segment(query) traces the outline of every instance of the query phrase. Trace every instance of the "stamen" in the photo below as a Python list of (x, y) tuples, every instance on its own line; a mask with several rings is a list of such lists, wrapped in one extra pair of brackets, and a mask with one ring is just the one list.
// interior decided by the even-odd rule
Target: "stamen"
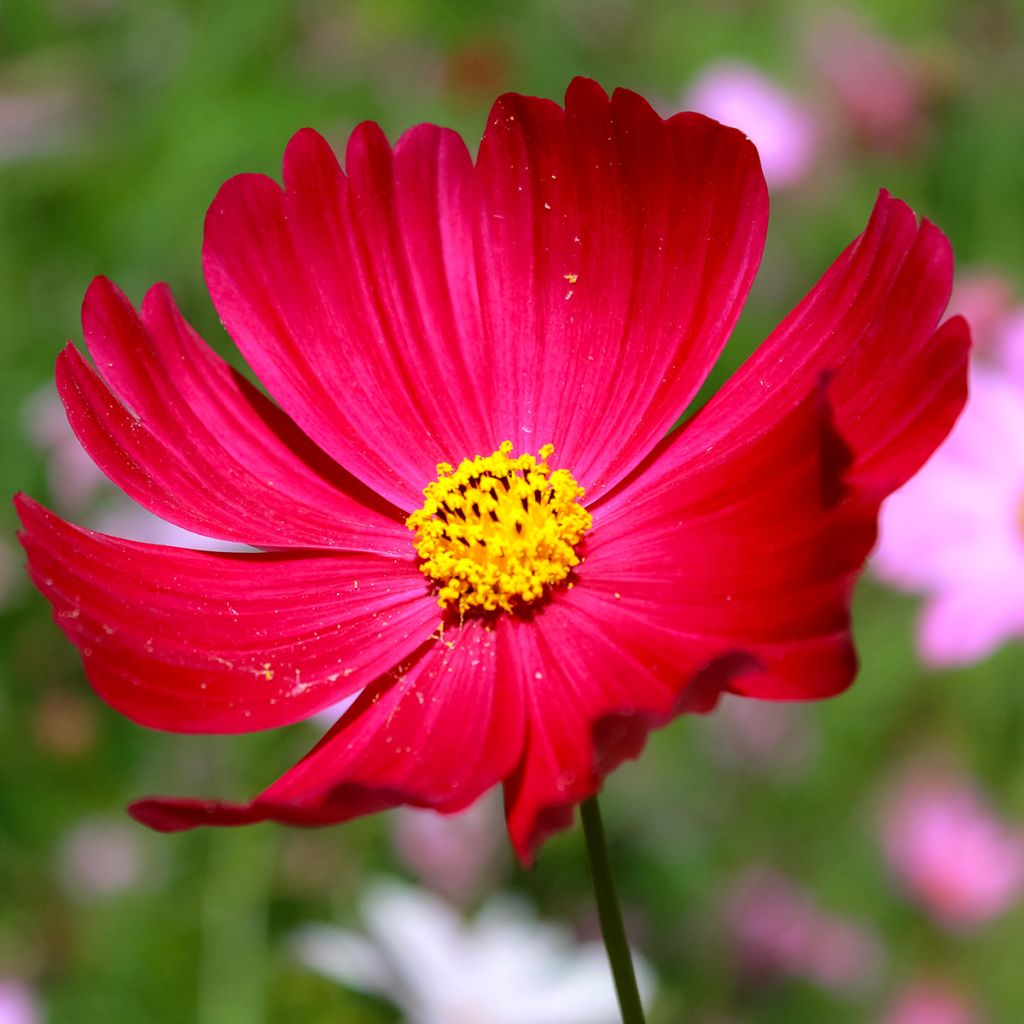
[(541, 599), (551, 588), (563, 582), (580, 560), (575, 549), (593, 521), (580, 502), (584, 492), (567, 469), (552, 470), (547, 462), (555, 449), (545, 444), (536, 457), (529, 453), (512, 457), (512, 443), (506, 440), (493, 454), (463, 460), (456, 469), (446, 462), (437, 465), (438, 478), (424, 489), (425, 503), (407, 519), (407, 526), (415, 532), (415, 547), (421, 560), (421, 571), (438, 585), (438, 602), (442, 607), (457, 606), (461, 615), (475, 609), (511, 611)]

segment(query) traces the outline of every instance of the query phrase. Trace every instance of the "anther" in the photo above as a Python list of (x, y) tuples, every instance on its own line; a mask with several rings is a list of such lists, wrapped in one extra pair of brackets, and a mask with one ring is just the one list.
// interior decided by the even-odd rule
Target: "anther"
[(527, 454), (512, 456), (512, 443), (507, 441), (489, 456), (464, 459), (456, 469), (449, 463), (439, 463), (437, 480), (425, 487), (425, 505), (410, 516), (406, 524), (415, 532), (415, 546), (421, 561), (421, 571), (437, 585), (440, 606), (456, 605), (461, 615), (471, 611), (510, 611), (540, 599), (553, 587), (562, 583), (580, 560), (575, 550), (592, 521), (580, 502), (584, 493), (567, 469), (551, 470), (546, 460), (554, 453), (551, 445), (542, 446), (538, 456)]

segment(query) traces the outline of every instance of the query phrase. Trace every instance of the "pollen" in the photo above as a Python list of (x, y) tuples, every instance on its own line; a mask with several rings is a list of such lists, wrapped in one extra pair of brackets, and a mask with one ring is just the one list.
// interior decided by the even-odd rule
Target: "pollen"
[(461, 616), (471, 611), (514, 611), (541, 599), (549, 590), (563, 582), (580, 560), (576, 548), (592, 523), (591, 515), (579, 504), (585, 492), (567, 469), (551, 469), (548, 463), (555, 449), (548, 443), (537, 454), (512, 455), (512, 441), (505, 441), (490, 455), (463, 459), (457, 468), (445, 462), (437, 465), (437, 479), (424, 488), (424, 505), (408, 517), (407, 526), (415, 532), (415, 548), (421, 560), (421, 571), (437, 585), (439, 606), (457, 608)]

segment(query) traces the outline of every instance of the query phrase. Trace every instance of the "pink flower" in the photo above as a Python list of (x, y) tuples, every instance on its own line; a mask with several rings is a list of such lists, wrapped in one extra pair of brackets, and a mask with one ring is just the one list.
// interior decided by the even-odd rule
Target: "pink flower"
[(238, 732), (291, 724), (363, 689), (359, 699), (303, 761), (248, 804), (154, 798), (133, 805), (137, 818), (162, 830), (269, 820), (320, 826), (403, 803), (455, 813), (501, 782), (513, 845), (525, 860), (622, 759), (638, 755), (648, 731), (684, 711), (709, 709), (723, 689), (772, 700), (823, 697), (846, 687), (856, 671), (847, 610), (854, 581), (873, 540), (879, 500), (914, 473), (948, 431), (963, 402), (968, 332), (960, 318), (939, 326), (953, 276), (949, 245), (938, 230), (883, 193), (865, 231), (721, 392), (682, 429), (665, 438), (720, 353), (755, 273), (766, 228), (767, 198), (754, 147), (739, 133), (693, 113), (662, 121), (639, 96), (576, 79), (561, 106), (511, 94), (496, 102), (475, 164), (456, 134), (425, 124), (390, 146), (374, 124), (358, 127), (348, 144), (345, 173), (321, 136), (302, 130), (284, 155), (284, 189), (260, 174), (237, 177), (223, 186), (205, 222), (205, 276), (221, 318), (278, 406), (215, 356), (183, 319), (164, 285), (150, 291), (139, 314), (108, 280), (95, 281), (83, 304), (84, 335), (102, 377), (70, 345), (59, 358), (58, 383), (74, 429), (99, 466), (137, 501), (179, 526), (264, 549), (257, 553), (193, 552), (121, 540), (72, 527), (25, 497), (17, 499), (30, 570), (101, 697), (143, 725), (182, 732)]
[(1024, 304), (1011, 310), (998, 326), (996, 344), (999, 357), (1002, 364), (1021, 390), (1024, 393)]
[(897, 587), (926, 595), (917, 637), (923, 659), (934, 665), (968, 664), (989, 654), (1007, 640), (1024, 636), (1024, 443), (1024, 384), (979, 363), (972, 368), (970, 402), (948, 439), (921, 473), (888, 500), (882, 510), (879, 545), (872, 564), (879, 577)]
[(819, 141), (820, 129), (810, 109), (754, 67), (738, 62), (721, 62), (707, 67), (695, 80), (685, 94), (684, 103), (688, 108), (699, 111), (724, 123), (737, 127), (748, 135), (757, 148), (767, 182), (771, 188), (785, 188), (797, 184), (810, 174)]
[(36, 996), (30, 988), (23, 981), (10, 977), (0, 977), (0, 1024), (40, 1024), (42, 1019)]
[(957, 272), (948, 310), (949, 315), (962, 315), (971, 325), (973, 352), (974, 356), (994, 354), (998, 348), (1008, 322), (1014, 314), (1014, 290), (1007, 276), (995, 270), (975, 268)]
[(938, 775), (913, 775), (899, 786), (889, 801), (883, 817), (883, 848), (891, 869), (907, 889), (941, 924), (953, 930), (977, 926), (1005, 911), (1018, 901), (1024, 888), (1024, 830), (1009, 828), (997, 817), (974, 789), (962, 781)]
[(725, 920), (740, 963), (751, 973), (798, 977), (811, 981), (825, 989), (839, 993), (858, 992), (873, 982), (880, 969), (882, 954), (878, 941), (863, 927), (823, 911), (810, 896), (784, 877), (770, 870), (755, 870), (741, 876), (730, 893), (725, 912)]
[(27, 400), (23, 411), (26, 432), (32, 444), (46, 456), (47, 482), (51, 493), (61, 509), (77, 511), (87, 506), (104, 487), (105, 481), (103, 473), (90, 458), (68, 425), (67, 416), (57, 393), (50, 385), (37, 391)]
[(969, 1001), (961, 994), (941, 984), (930, 981), (917, 982), (899, 994), (887, 1010), (882, 1024), (982, 1024), (982, 1018)]

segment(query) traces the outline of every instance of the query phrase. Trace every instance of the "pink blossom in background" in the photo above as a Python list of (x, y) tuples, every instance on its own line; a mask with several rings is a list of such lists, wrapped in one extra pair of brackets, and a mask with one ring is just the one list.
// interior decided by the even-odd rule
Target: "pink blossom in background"
[(427, 809), (404, 807), (395, 812), (392, 839), (394, 851), (400, 862), (417, 877), (422, 884), (457, 905), (466, 906), (477, 898), (494, 875), (504, 849), (501, 832), (502, 820), (501, 801), (493, 791), (462, 812), (446, 815)]
[(74, 898), (83, 902), (107, 897), (136, 887), (143, 878), (145, 867), (143, 831), (120, 819), (88, 819), (78, 823), (64, 836), (58, 849), (56, 872), (62, 887)]
[(41, 1024), (42, 1018), (37, 998), (29, 986), (17, 978), (0, 976), (0, 1024)]
[(763, 171), (770, 188), (784, 188), (798, 184), (810, 172), (819, 143), (820, 127), (810, 108), (754, 67), (740, 62), (721, 62), (709, 66), (696, 78), (684, 95), (684, 106), (741, 129), (753, 142), (759, 153)]
[(975, 355), (991, 355), (996, 351), (1006, 321), (1014, 311), (1014, 287), (1007, 275), (997, 270), (985, 268), (957, 270), (947, 315), (962, 315), (971, 326), (972, 350)]
[(1006, 370), (1020, 388), (1024, 391), (1024, 304), (1013, 309), (999, 324), (996, 339), (996, 348), (998, 356)]
[(943, 926), (952, 930), (961, 930), (984, 923), (1017, 903), (1024, 890), (1024, 829), (1012, 828), (998, 818), (975, 788), (965, 781), (946, 774), (918, 772), (907, 777), (889, 798), (882, 816), (882, 847), (890, 868), (910, 894)]
[(884, 581), (899, 588), (926, 595), (918, 632), (918, 646), (925, 661), (934, 665), (968, 664), (986, 656), (1007, 640), (1024, 636), (1024, 382), (977, 363), (972, 370), (971, 394), (965, 410), (947, 440), (917, 476), (884, 503), (880, 519), (880, 538), (873, 562), (874, 571)]
[(876, 981), (884, 955), (879, 940), (863, 926), (833, 915), (819, 907), (810, 894), (785, 877), (770, 869), (753, 869), (740, 877), (730, 890), (725, 907), (725, 924), (741, 967), (751, 974), (802, 978), (836, 994), (852, 994), (862, 991)]
[(852, 132), (869, 145), (884, 150), (905, 150), (915, 145), (925, 130), (925, 107), (922, 75), (907, 52), (890, 39), (876, 32), (851, 11), (834, 9), (813, 22), (807, 41), (808, 57)]
[(942, 984), (930, 981), (921, 981), (899, 993), (886, 1012), (882, 1024), (982, 1024), (982, 1018), (970, 1002), (960, 993)]
[(67, 511), (76, 511), (88, 505), (107, 484), (107, 479), (79, 443), (68, 423), (64, 408), (53, 385), (49, 384), (28, 397), (23, 410), (24, 429), (31, 444), (43, 454), (46, 460), (47, 483), (56, 505)]

